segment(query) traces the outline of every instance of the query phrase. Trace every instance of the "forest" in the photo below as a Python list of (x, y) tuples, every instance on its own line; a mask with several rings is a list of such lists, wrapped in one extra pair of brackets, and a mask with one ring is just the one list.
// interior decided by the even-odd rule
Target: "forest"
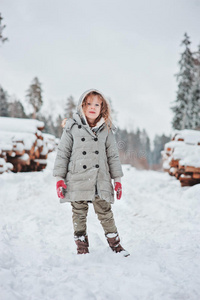
[[(172, 122), (172, 129), (176, 129), (180, 130), (187, 129), (191, 129), (200, 130), (200, 47), (195, 51), (191, 51), (190, 46), (191, 42), (189, 36), (185, 33), (184, 38), (181, 45), (183, 48), (179, 62), (179, 72), (175, 75), (177, 80), (177, 89), (176, 98), (171, 109), (174, 115)], [(31, 113), (27, 113), (23, 104), (24, 102), (15, 96), (11, 96), (7, 90), (0, 85), (0, 116), (5, 117), (19, 118), (36, 119), (44, 122), (45, 126), (43, 132), (51, 134), (60, 139), (63, 130), (61, 123), (64, 118), (71, 118), (76, 109), (77, 100), (72, 95), (68, 96), (63, 104), (62, 112), (56, 116), (52, 112), (47, 115), (40, 112), (44, 102), (49, 100), (44, 97), (45, 92), (38, 77), (34, 77), (26, 91), (24, 101), (32, 108)], [(164, 145), (169, 142), (171, 137), (164, 134), (155, 136), (151, 142), (146, 130), (140, 128), (129, 130), (118, 127), (116, 138), (120, 155), (121, 162), (124, 164), (129, 164), (139, 169), (145, 169), (162, 170), (162, 163), (161, 152), (164, 148)], [(112, 100), (109, 98), (114, 122), (117, 126), (117, 113), (112, 104)]]

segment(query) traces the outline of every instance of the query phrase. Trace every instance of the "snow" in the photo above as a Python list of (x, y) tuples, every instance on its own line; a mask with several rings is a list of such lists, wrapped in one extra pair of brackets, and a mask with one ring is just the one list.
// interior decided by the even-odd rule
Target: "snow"
[(24, 149), (26, 150), (30, 150), (37, 138), (35, 134), (33, 133), (21, 132), (9, 131), (5, 131), (0, 129), (0, 148), (3, 149), (8, 150), (12, 150), (13, 148), (13, 142), (18, 141), (22, 141), (24, 145)]
[(47, 160), (43, 159), (34, 159), (35, 162), (39, 162), (41, 164), (47, 164)]
[(184, 146), (178, 147), (175, 148), (173, 153), (171, 157), (172, 158), (176, 160), (179, 160), (180, 165), (188, 166), (192, 166), (197, 168), (200, 167), (200, 146), (193, 145), (189, 145), (185, 144)]
[(166, 143), (164, 147), (164, 148), (166, 152), (168, 147), (169, 148), (173, 151), (174, 148), (179, 147), (184, 147), (185, 143), (182, 141), (171, 141), (167, 143)]
[(8, 170), (12, 170), (13, 169), (13, 165), (10, 163), (6, 162), (4, 158), (0, 158), (0, 174)]
[(70, 203), (60, 204), (56, 195), (55, 180), (52, 176), (52, 170), (55, 157), (55, 151), (48, 155), (47, 168), (41, 172), (23, 173), (5, 173), (0, 176), (0, 216), (1, 232), (0, 281), (1, 299), (6, 300), (56, 300), (76, 299), (99, 300), (122, 300), (160, 300), (185, 299), (196, 300), (200, 299), (200, 261), (199, 256), (200, 248), (199, 244), (200, 236), (200, 184), (190, 187), (181, 187), (179, 181), (172, 177), (168, 173), (152, 171), (139, 171), (129, 166), (123, 166), (125, 176), (122, 178), (123, 194), (121, 201), (117, 200), (113, 206), (113, 210), (122, 245), (131, 255), (126, 258), (112, 252), (109, 248), (100, 224), (94, 212), (92, 204), (89, 205), (88, 224), (88, 234), (90, 246), (90, 254), (84, 255), (76, 255), (76, 249), (73, 237), (71, 207)]
[(23, 144), (19, 142), (15, 143), (13, 147), (15, 151), (20, 151), (21, 153), (24, 149), (24, 144)]
[(40, 134), (40, 131), (37, 130), (37, 128), (42, 128), (44, 127), (44, 123), (40, 121), (32, 119), (14, 118), (0, 117), (0, 130), (5, 131), (23, 132), (36, 133)]
[(52, 151), (55, 149), (56, 141), (56, 140), (55, 136), (51, 134), (43, 133), (44, 141), (45, 141), (47, 145), (47, 149), (45, 150), (44, 149), (43, 155), (45, 155), (45, 151)]
[(27, 153), (23, 154), (21, 157), (20, 155), (20, 160), (28, 161), (27, 160), (29, 159), (29, 155)]
[(179, 138), (183, 138), (185, 143), (188, 144), (192, 144), (194, 145), (200, 143), (200, 131), (194, 130), (184, 129), (186, 130), (175, 130), (172, 136), (175, 136), (175, 140), (178, 141)]
[[(164, 149), (164, 151), (161, 151), (163, 159), (164, 159), (163, 166), (164, 169), (169, 169), (169, 164), (172, 159), (177, 160), (179, 160), (179, 164), (183, 166), (192, 166), (198, 168), (200, 167), (200, 131), (190, 130), (184, 129), (186, 130), (179, 130), (181, 131), (176, 130), (173, 135), (173, 136), (175, 140), (169, 142), (165, 144)], [(184, 141), (178, 141), (179, 138), (184, 139)], [(169, 155), (171, 156), (167, 156), (167, 154)]]

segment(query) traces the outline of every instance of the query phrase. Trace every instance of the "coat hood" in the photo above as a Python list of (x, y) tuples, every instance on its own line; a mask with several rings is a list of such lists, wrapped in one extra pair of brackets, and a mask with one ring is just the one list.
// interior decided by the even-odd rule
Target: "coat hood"
[[(79, 100), (77, 107), (77, 112), (82, 120), (83, 120), (84, 123), (87, 124), (87, 120), (84, 113), (82, 109), (82, 103), (85, 98), (89, 93), (94, 92), (98, 93), (104, 98), (107, 103), (108, 107), (109, 106), (109, 102), (106, 98), (101, 92), (96, 89), (90, 89), (88, 90), (82, 94)], [(104, 122), (104, 118), (101, 118), (101, 119), (97, 124), (95, 127), (97, 127), (101, 126)]]
[[(81, 95), (81, 96), (78, 103), (77, 107), (77, 111), (78, 113), (82, 113), (82, 103), (84, 99), (89, 93), (94, 92), (98, 93), (104, 98), (108, 105), (109, 106), (110, 106), (109, 102), (103, 94), (103, 92), (102, 94), (99, 90), (95, 89), (90, 89), (86, 91)], [(80, 109), (81, 107), (81, 111)]]
[[(84, 124), (89, 127), (88, 123), (82, 108), (82, 103), (85, 98), (89, 93), (94, 92), (98, 93), (99, 94), (103, 97), (106, 102), (109, 108), (110, 106), (108, 99), (104, 96), (104, 94), (103, 93), (96, 89), (90, 89), (86, 91), (80, 96), (80, 98), (78, 102), (77, 108), (76, 112), (77, 111), (73, 116), (76, 121), (77, 119), (77, 113), (83, 123)], [(100, 127), (104, 122), (105, 124), (104, 118), (101, 118), (99, 122), (96, 124), (95, 128)], [(112, 124), (110, 127), (113, 131), (114, 132), (116, 132), (116, 127)]]

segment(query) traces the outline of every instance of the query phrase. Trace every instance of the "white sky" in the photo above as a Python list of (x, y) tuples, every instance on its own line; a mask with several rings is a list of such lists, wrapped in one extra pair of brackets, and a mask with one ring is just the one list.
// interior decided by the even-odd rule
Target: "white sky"
[(25, 98), (26, 91), (35, 75), (39, 78), (44, 91), (43, 98), (46, 106), (59, 101), (61, 109), (67, 97), (73, 95), (77, 101), (84, 91), (91, 88), (97, 88), (112, 100), (114, 109), (118, 111), (118, 125), (123, 128), (136, 130), (138, 126), (141, 130), (145, 128), (151, 139), (157, 134), (170, 134), (172, 115), (170, 108), (176, 96), (177, 84), (174, 74), (178, 71), (178, 60), (183, 49), (179, 46), (186, 31), (192, 42), (191, 49), (196, 50), (200, 40), (200, 0), (153, 0), (149, 1), (139, 0), (103, 0), (99, 1), (91, 0), (80, 1), (76, 0), (21, 0), (17, 1), (9, 0), (0, 0), (0, 11), (4, 19), (2, 23), (7, 25), (4, 34), (10, 41), (0, 46), (0, 84), (10, 95), (14, 94), (23, 102)]

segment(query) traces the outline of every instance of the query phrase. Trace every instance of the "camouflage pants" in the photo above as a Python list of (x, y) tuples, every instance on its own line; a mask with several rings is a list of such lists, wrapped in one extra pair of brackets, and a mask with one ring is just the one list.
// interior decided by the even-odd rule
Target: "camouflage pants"
[[(94, 201), (92, 203), (94, 207), (95, 213), (96, 213), (101, 224), (104, 230), (105, 234), (112, 233), (116, 233), (117, 229), (115, 223), (112, 210), (111, 209), (111, 204), (107, 202), (104, 200), (102, 200), (98, 197), (96, 197)], [(87, 233), (87, 225), (86, 225), (88, 209), (88, 202), (86, 201), (78, 201), (74, 202), (71, 202), (73, 215), (72, 215), (74, 230), (74, 236), (79, 236), (86, 235)]]

